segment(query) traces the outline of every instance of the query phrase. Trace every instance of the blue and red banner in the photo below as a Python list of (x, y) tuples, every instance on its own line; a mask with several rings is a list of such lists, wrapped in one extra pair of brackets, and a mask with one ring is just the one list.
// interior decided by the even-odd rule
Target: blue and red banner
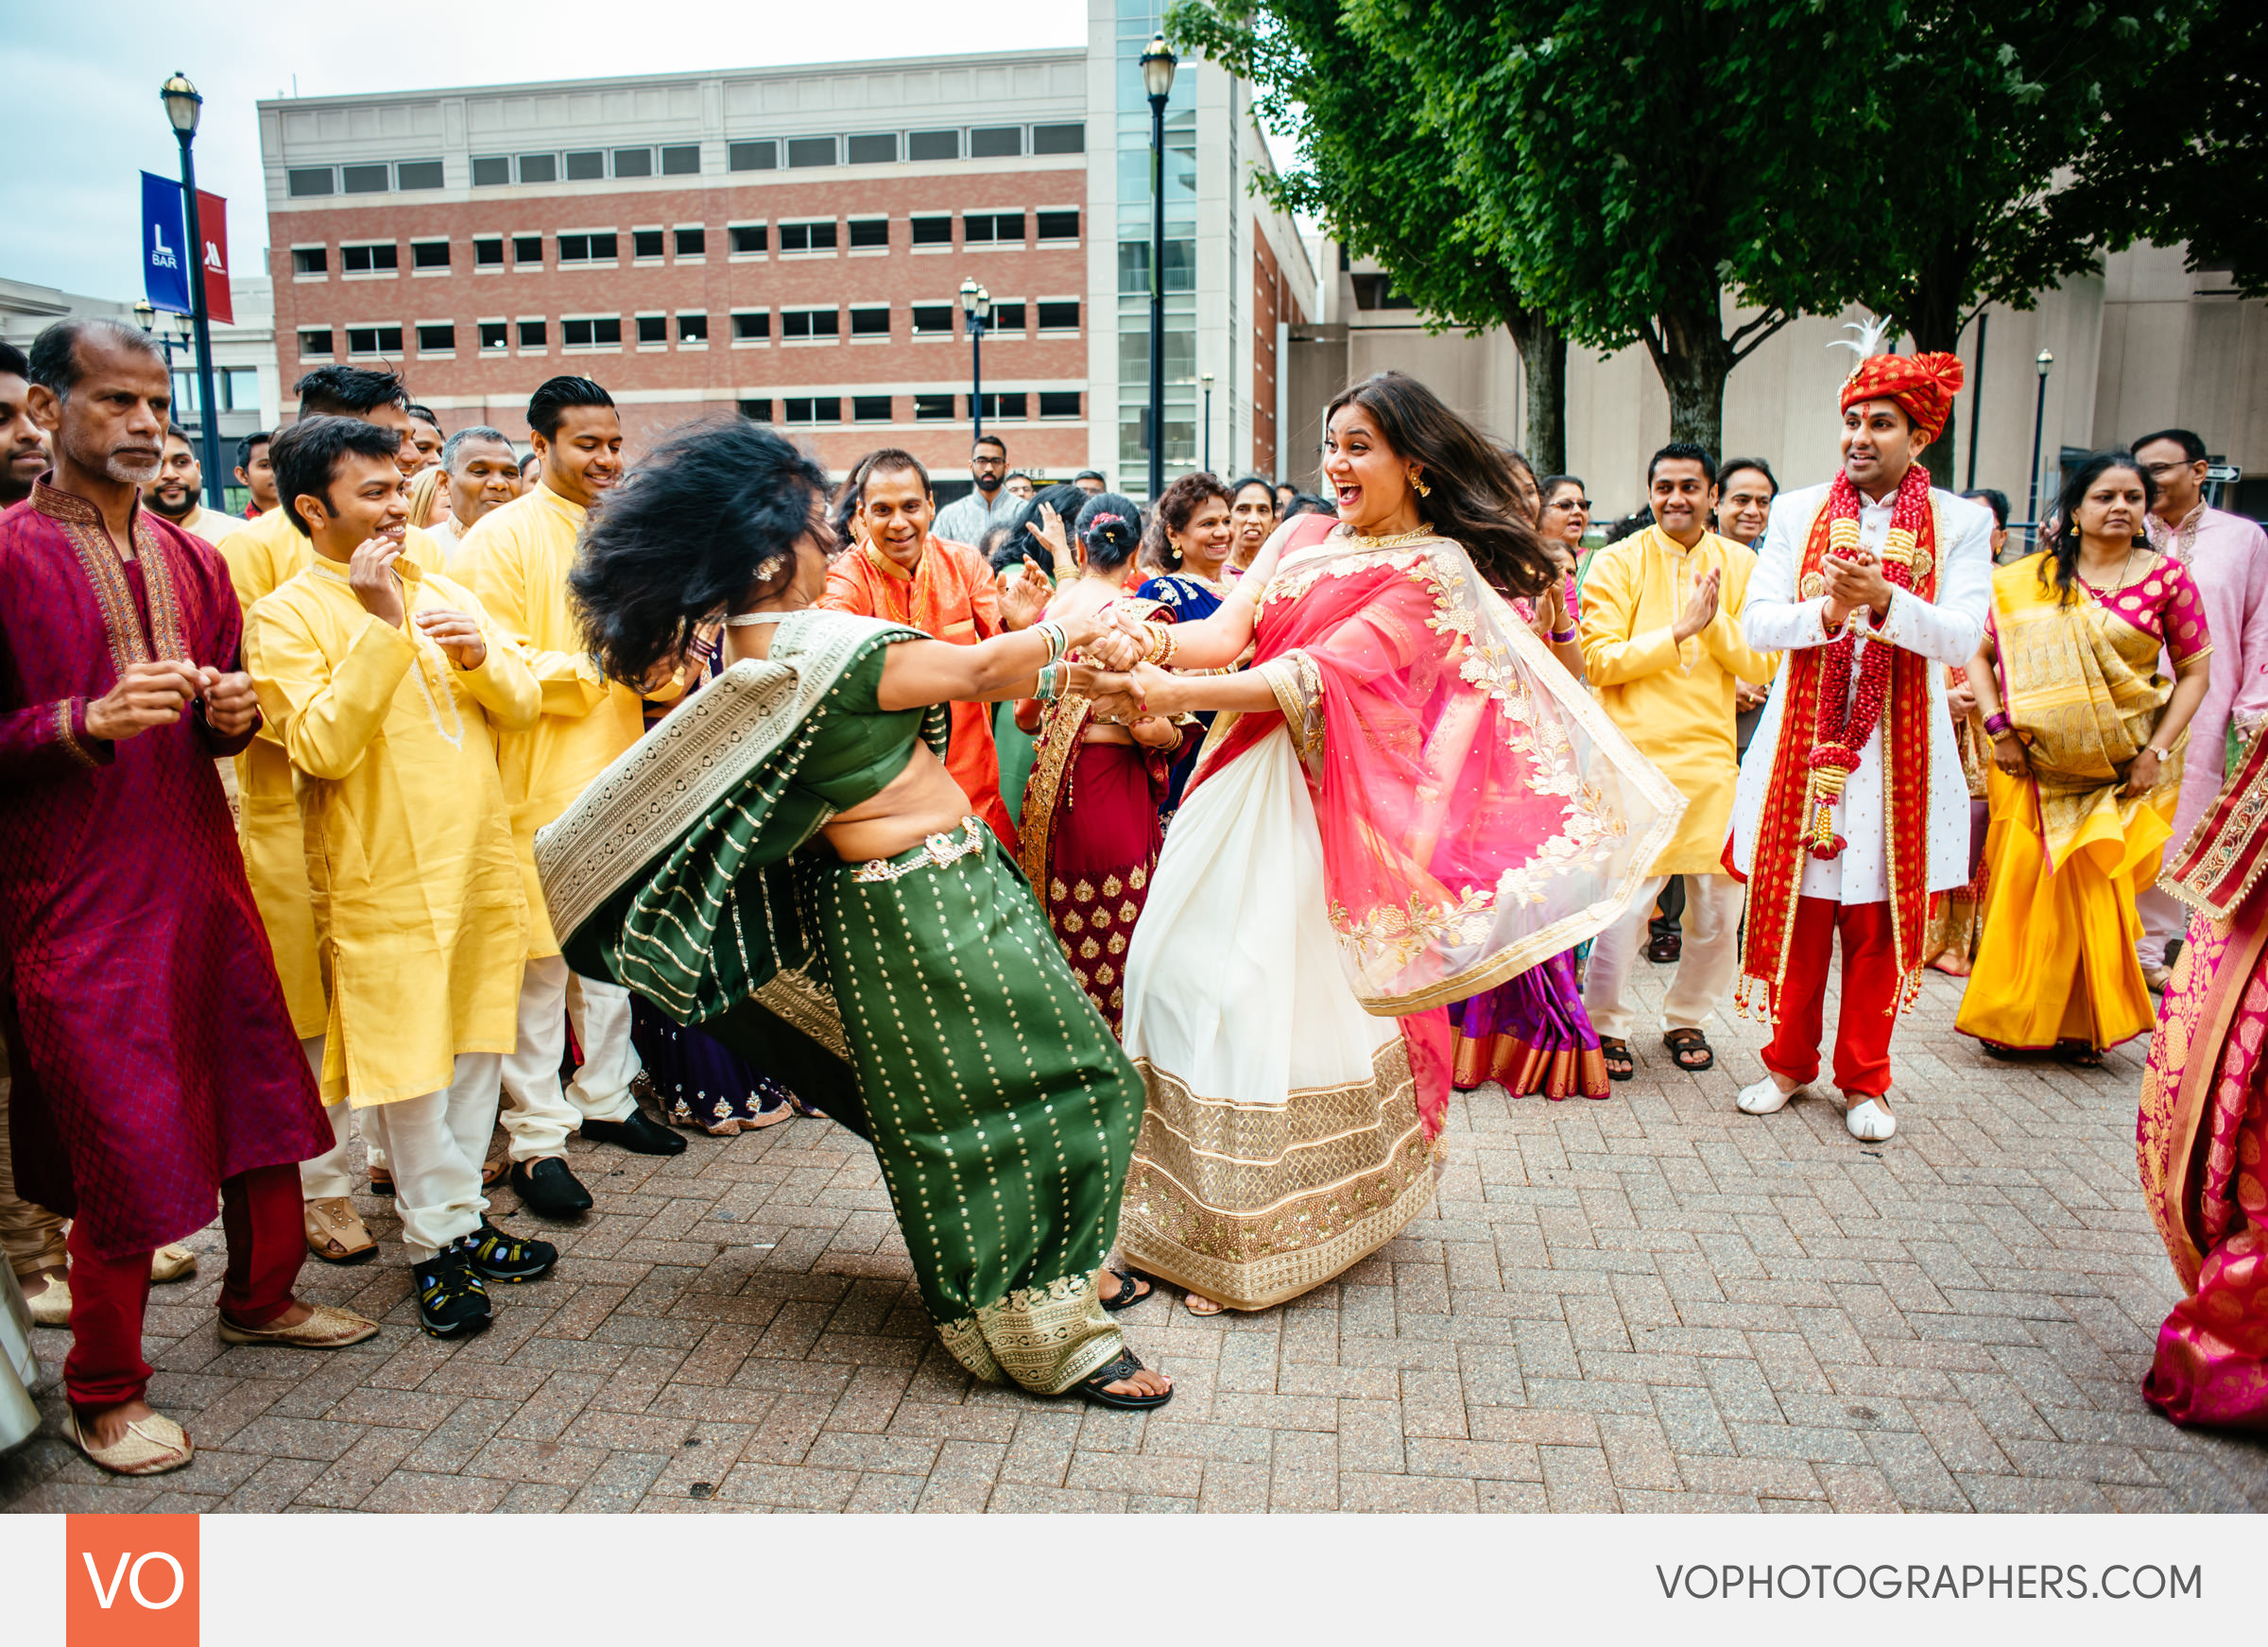
[[(142, 177), (145, 289), (148, 301), (163, 312), (193, 313), (183, 196), (180, 182), (144, 172)], [(201, 268), (208, 317), (220, 322), (233, 321), (227, 259), (226, 199), (199, 189), (198, 197), (201, 248), (196, 263)]]

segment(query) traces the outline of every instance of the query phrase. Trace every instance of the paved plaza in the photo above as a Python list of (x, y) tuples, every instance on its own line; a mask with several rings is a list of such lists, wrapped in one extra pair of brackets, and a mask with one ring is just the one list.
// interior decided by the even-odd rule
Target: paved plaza
[[(370, 1266), (304, 1269), (305, 1294), (384, 1319), (382, 1338), (334, 1355), (222, 1347), (215, 1331), (219, 1228), (198, 1235), (201, 1277), (151, 1295), (152, 1401), (186, 1424), (200, 1450), (188, 1470), (143, 1483), (107, 1479), (60, 1439), (61, 1332), (43, 1331), (45, 1431), (0, 1465), (0, 1504), (12, 1511), (1268, 1511), (2268, 1510), (2268, 1445), (2176, 1430), (2147, 1409), (2138, 1390), (2175, 1283), (2139, 1193), (2132, 1145), (2142, 1042), (2091, 1071), (1993, 1063), (1950, 1027), (1960, 985), (1934, 974), (1898, 1041), (1899, 1137), (1862, 1147), (1818, 1100), (1759, 1121), (1732, 1107), (1761, 1037), (1746, 1022), (1716, 1027), (1720, 1068), (1690, 1077), (1648, 1037), (1638, 1077), (1600, 1103), (1508, 1100), (1494, 1087), (1454, 1100), (1437, 1206), (1386, 1250), (1312, 1295), (1263, 1314), (1198, 1320), (1161, 1295), (1123, 1316), (1137, 1350), (1177, 1381), (1173, 1404), (1155, 1415), (1120, 1415), (971, 1384), (938, 1347), (919, 1304), (874, 1158), (852, 1134), (804, 1119), (661, 1161), (576, 1147), (596, 1206), (545, 1282), (495, 1289), (496, 1326), (455, 1347), (418, 1331), (389, 1201), (358, 1201), (384, 1250)], [(504, 1191), (497, 1209), (513, 1228), (535, 1227)]]

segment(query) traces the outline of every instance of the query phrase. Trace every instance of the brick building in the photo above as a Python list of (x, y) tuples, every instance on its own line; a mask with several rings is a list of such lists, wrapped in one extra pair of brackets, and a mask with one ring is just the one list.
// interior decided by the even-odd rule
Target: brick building
[[(1148, 112), (1133, 60), (1158, 18), (1148, 0), (1091, 0), (1088, 47), (268, 102), (259, 105), (282, 381), (326, 362), (395, 363), (449, 429), (487, 421), (520, 438), (526, 393), (556, 372), (589, 374), (616, 395), (633, 447), (691, 418), (743, 413), (787, 428), (836, 471), (883, 443), (909, 447), (948, 482), (965, 478), (972, 405), (971, 348), (957, 294), (966, 278), (987, 288), (993, 315), (982, 346), (984, 425), (1007, 439), (1016, 465), (1058, 477), (1089, 466), (1139, 487), (1143, 461), (1149, 248)], [(1307, 318), (1315, 283), (1294, 227), (1250, 196), (1248, 170), (1268, 163), (1246, 86), (1208, 64), (1183, 64), (1168, 112), (1166, 452), (1170, 474), (1194, 466), (1198, 371), (1215, 374), (1212, 449), (1224, 469), (1278, 469), (1275, 354), (1283, 327)]]

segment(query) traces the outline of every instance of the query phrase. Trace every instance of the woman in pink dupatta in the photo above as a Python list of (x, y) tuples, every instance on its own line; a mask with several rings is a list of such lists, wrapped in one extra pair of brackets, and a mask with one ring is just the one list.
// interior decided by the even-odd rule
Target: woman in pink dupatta
[(1596, 933), (1619, 916), (1682, 810), (1681, 799), (1484, 583), (1532, 593), (1553, 574), (1502, 453), (1412, 378), (1384, 372), (1343, 395), (1328, 411), (1325, 473), (1337, 491), (1338, 523), (1315, 542), (1296, 524), (1279, 531), (1214, 618), (1176, 626), (1174, 665), (1188, 670), (1223, 666), (1256, 641), (1254, 667), (1230, 676), (1172, 675), (1146, 663), (1120, 680), (1135, 714), (1222, 712), (1160, 858), (1127, 961), (1123, 1040), (1147, 1083), (1147, 1108), (1127, 1186), (1121, 1244), (1127, 1261), (1187, 1290), (1194, 1312), (1265, 1309), (1327, 1282), (1392, 1240), (1431, 1200), (1452, 1083), (1449, 1004), (1486, 990)]
[(2167, 989), (2139, 1104), (2138, 1157), (2148, 1203), (2186, 1294), (2161, 1327), (2155, 1360), (2142, 1389), (2147, 1399), (2177, 1423), (2268, 1430), (2268, 737), (2259, 738), (2161, 884), (2196, 911)]

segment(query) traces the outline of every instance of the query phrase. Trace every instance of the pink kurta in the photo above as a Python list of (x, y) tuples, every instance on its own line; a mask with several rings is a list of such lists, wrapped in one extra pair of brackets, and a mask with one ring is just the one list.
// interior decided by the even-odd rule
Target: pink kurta
[(134, 517), (135, 561), (120, 560), (93, 505), (41, 482), (31, 499), (0, 514), (0, 1000), (13, 1080), (11, 1124), (17, 1190), (27, 1200), (75, 1218), (95, 1257), (123, 1258), (178, 1239), (213, 1222), (221, 1180), (258, 1167), (298, 1162), (332, 1147), (332, 1134), (295, 1035), (248, 884), (215, 762), (249, 741), (209, 732), (198, 712), (114, 745), (87, 735), (86, 712), (130, 662), (163, 657), (236, 670), (241, 615), (224, 565), (213, 548), (144, 509)]
[(2168, 853), (2177, 851), (2210, 807), (2223, 784), (2226, 734), (2233, 718), (2242, 730), (2252, 730), (2268, 715), (2268, 535), (2252, 520), (2206, 507), (2201, 502), (2177, 528), (2168, 528), (2153, 515), (2148, 522), (2151, 542), (2186, 566), (2201, 596), (2207, 626), (2214, 641), (2207, 694), (2191, 721), (2181, 790)]

